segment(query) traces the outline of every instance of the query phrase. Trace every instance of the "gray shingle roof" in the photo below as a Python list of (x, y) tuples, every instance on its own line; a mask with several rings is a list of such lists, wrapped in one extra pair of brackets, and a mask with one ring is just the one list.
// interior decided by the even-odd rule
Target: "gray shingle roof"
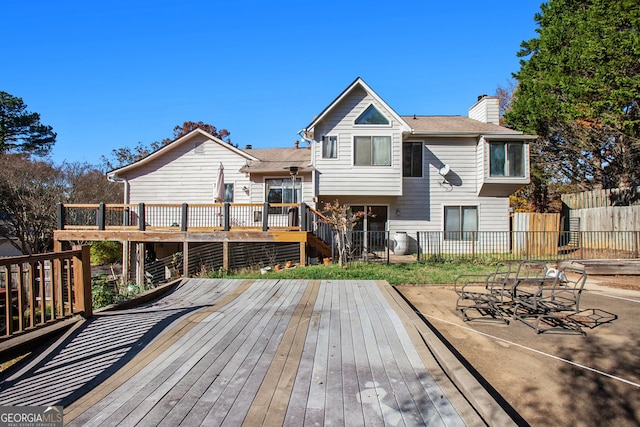
[(416, 131), (432, 133), (456, 133), (456, 132), (468, 134), (473, 133), (481, 134), (486, 133), (504, 133), (521, 134), (511, 129), (493, 124), (485, 123), (462, 116), (401, 116), (410, 127)]
[(311, 150), (307, 148), (267, 148), (265, 149), (245, 149), (244, 151), (260, 160), (259, 162), (249, 161), (247, 165), (240, 170), (243, 172), (250, 172), (254, 173), (261, 172), (282, 172), (288, 170), (290, 166), (297, 166), (303, 170), (307, 169), (310, 170)]

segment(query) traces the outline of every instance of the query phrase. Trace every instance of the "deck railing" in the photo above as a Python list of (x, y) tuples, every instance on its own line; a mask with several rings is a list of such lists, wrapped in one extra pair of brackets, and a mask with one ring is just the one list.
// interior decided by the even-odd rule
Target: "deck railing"
[(88, 246), (84, 246), (80, 249), (27, 256), (0, 258), (0, 339), (9, 337), (80, 314), (86, 317), (92, 316), (90, 255)]
[(302, 217), (302, 222), (301, 227), (306, 230), (310, 231), (320, 239), (329, 245), (333, 240), (333, 235), (334, 231), (332, 225), (328, 223), (327, 218), (320, 212), (310, 207), (306, 207), (306, 212)]
[(239, 229), (252, 229), (265, 231), (274, 229), (306, 231), (305, 227), (310, 221), (300, 218), (301, 214), (306, 216), (309, 211), (305, 204), (279, 203), (260, 203), (256, 204), (230, 203), (198, 204), (102, 204), (58, 204), (58, 230), (123, 230), (160, 231), (209, 231)]

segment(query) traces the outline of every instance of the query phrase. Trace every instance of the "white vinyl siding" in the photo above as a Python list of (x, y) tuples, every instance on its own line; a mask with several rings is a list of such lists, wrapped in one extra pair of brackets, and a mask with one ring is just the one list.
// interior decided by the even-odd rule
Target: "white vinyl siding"
[(167, 152), (162, 156), (138, 167), (125, 175), (129, 182), (130, 189), (129, 198), (130, 203), (213, 203), (218, 166), (222, 162), (224, 166), (225, 184), (233, 184), (234, 190), (233, 198), (235, 203), (245, 203), (250, 201), (248, 196), (241, 188), (250, 186), (250, 180), (245, 174), (238, 171), (246, 164), (246, 159), (222, 145), (208, 139), (200, 135), (196, 135), (193, 139), (182, 144)]
[[(400, 196), (402, 192), (402, 130), (400, 123), (390, 120), (390, 125), (354, 125), (356, 119), (371, 104), (387, 117), (392, 117), (391, 112), (386, 111), (385, 107), (378, 104), (376, 100), (364, 91), (359, 89), (352, 93), (337, 105), (333, 109), (316, 127), (314, 131), (316, 135), (337, 135), (338, 159), (322, 159), (322, 142), (313, 144), (315, 161), (314, 168), (318, 170), (317, 181), (317, 196), (330, 195)], [(391, 148), (388, 161), (389, 166), (354, 166), (354, 140), (356, 136), (373, 137), (381, 136), (390, 138)]]
[(469, 118), (485, 123), (490, 123), (499, 125), (500, 116), (499, 113), (499, 98), (491, 96), (482, 99), (469, 109)]
[[(445, 229), (444, 218), (444, 210), (446, 206), (477, 206), (478, 230), (483, 231), (509, 231), (509, 202), (507, 197), (479, 197), (475, 188), (479, 178), (477, 170), (476, 138), (434, 138), (424, 140), (424, 177), (403, 178), (403, 196), (397, 198), (390, 204), (389, 215), (389, 228), (392, 237), (396, 231), (408, 232), (409, 250), (413, 252), (417, 251), (415, 236), (416, 231), (430, 231), (441, 232)], [(451, 184), (443, 183), (443, 177), (439, 175), (438, 170), (444, 164), (449, 164), (451, 171), (447, 177)]]

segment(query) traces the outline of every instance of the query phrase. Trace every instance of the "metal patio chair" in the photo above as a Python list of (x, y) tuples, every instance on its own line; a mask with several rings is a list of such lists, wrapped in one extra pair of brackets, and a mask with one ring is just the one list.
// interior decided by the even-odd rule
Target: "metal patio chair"
[[(512, 277), (512, 268), (511, 264), (499, 263), (495, 271), (487, 275), (461, 275), (457, 276), (454, 282), (454, 290), (458, 296), (456, 303), (456, 310), (460, 310), (465, 321), (477, 320), (494, 321), (509, 323), (508, 316), (504, 315), (502, 304), (510, 300), (510, 294), (506, 289), (511, 289)], [(469, 309), (477, 312), (478, 316), (471, 317), (468, 313)]]
[(513, 311), (514, 303), (513, 301), (516, 296), (516, 290), (521, 295), (531, 295), (539, 285), (540, 280), (547, 278), (550, 270), (545, 262), (532, 260), (521, 260), (516, 266), (511, 267), (511, 273), (506, 280), (506, 285), (501, 287), (495, 287), (491, 290), (498, 295), (502, 305), (503, 311)]
[(577, 268), (567, 267), (558, 271), (554, 276), (539, 281), (536, 288), (533, 281), (527, 283), (527, 290), (522, 292), (518, 289), (520, 285), (516, 284), (514, 295), (515, 307), (513, 317), (531, 327), (538, 333), (550, 331), (569, 333), (578, 333), (586, 335), (579, 324), (570, 317), (580, 312), (580, 300), (587, 278), (586, 271)]

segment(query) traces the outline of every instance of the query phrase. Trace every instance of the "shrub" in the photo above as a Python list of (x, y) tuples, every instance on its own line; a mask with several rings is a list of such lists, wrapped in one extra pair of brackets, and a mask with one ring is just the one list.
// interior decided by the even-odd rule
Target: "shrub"
[(118, 302), (118, 296), (115, 285), (114, 283), (109, 281), (107, 275), (102, 275), (92, 278), (92, 300), (93, 308), (96, 309), (104, 307)]
[(109, 279), (107, 275), (100, 275), (92, 278), (92, 297), (93, 309), (98, 309), (110, 305), (122, 302), (132, 298), (151, 288), (145, 285), (138, 286), (132, 283), (126, 284), (118, 284), (114, 281)]
[(112, 264), (120, 261), (122, 257), (122, 243), (115, 241), (99, 241), (91, 244), (91, 265), (99, 265)]

